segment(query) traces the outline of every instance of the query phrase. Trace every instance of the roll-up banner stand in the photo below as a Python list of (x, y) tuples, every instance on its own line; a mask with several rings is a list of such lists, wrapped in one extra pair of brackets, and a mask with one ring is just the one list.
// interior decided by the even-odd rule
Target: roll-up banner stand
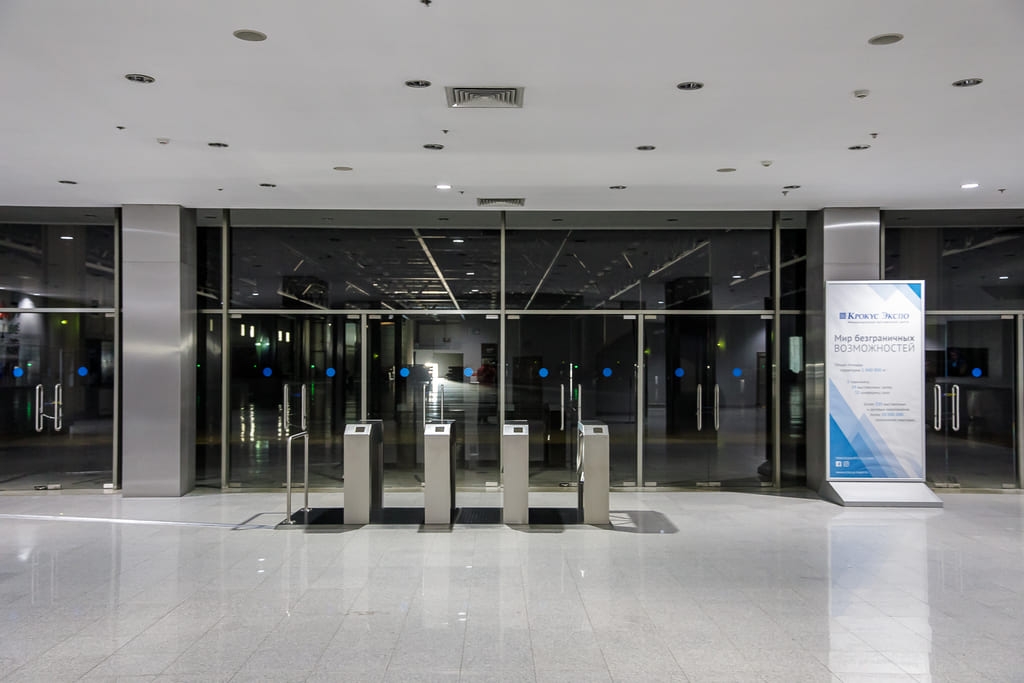
[(942, 501), (925, 485), (925, 426), (924, 381), (925, 321), (923, 281), (845, 281), (826, 283), (826, 436), (827, 480), (821, 492), (824, 497), (844, 505), (941, 507)]

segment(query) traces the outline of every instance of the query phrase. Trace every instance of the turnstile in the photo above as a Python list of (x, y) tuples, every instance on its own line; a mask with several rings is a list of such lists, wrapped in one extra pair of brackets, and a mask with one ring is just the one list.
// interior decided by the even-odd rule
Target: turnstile
[(448, 524), (452, 522), (455, 505), (455, 482), (456, 432), (454, 419), (441, 421), (428, 421), (424, 427), (424, 524)]
[(610, 524), (609, 499), (610, 474), (609, 469), (609, 436), (607, 424), (594, 420), (586, 420), (578, 422), (577, 472), (579, 519), (584, 524)]
[(502, 521), (506, 524), (529, 524), (528, 494), (529, 478), (529, 423), (525, 420), (511, 420), (504, 423), (502, 436), (503, 504), (503, 514)]
[(345, 524), (367, 524), (379, 518), (382, 506), (383, 472), (383, 424), (381, 420), (367, 420), (346, 425), (344, 436), (344, 520)]

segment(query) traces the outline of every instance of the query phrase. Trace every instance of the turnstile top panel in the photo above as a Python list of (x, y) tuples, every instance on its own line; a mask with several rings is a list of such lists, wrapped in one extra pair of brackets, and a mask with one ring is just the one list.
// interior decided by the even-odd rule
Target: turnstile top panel
[(503, 426), (503, 436), (529, 436), (529, 428), (528, 421), (523, 420), (521, 421), (507, 421)]
[(607, 437), (609, 432), (607, 424), (603, 422), (595, 420), (585, 420), (578, 423), (579, 434), (586, 436), (603, 436)]
[(450, 436), (452, 427), (452, 423), (448, 422), (443, 423), (437, 422), (427, 423), (424, 428), (424, 436)]
[(346, 425), (344, 434), (347, 436), (350, 435), (370, 435), (378, 425), (370, 423), (350, 423)]

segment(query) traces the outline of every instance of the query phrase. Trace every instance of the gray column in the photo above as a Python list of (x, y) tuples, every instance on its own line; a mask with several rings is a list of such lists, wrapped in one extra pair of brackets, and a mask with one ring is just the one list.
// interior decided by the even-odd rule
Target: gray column
[(123, 397), (122, 426), (123, 441), (122, 488), (125, 496), (182, 496), (194, 487), (195, 479), (196, 236), (194, 212), (174, 205), (129, 205), (122, 208), (122, 256), (123, 291), (122, 306), (123, 351), (122, 366)]
[(815, 491), (819, 491), (827, 476), (824, 455), (826, 444), (825, 390), (826, 392), (824, 294), (825, 282), (832, 280), (880, 280), (880, 211), (876, 208), (827, 208), (809, 215), (807, 231), (807, 314), (805, 356), (806, 368), (805, 379), (807, 458), (807, 486)]

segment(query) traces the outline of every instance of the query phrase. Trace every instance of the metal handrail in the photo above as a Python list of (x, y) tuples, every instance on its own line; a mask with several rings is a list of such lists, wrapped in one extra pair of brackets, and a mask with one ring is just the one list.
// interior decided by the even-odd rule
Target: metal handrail
[(299, 433), (289, 436), (287, 440), (286, 461), (286, 517), (285, 524), (294, 524), (292, 517), (291, 494), (292, 496), (292, 445), (294, 441), (299, 438), (303, 438), (304, 442), (304, 505), (303, 510), (309, 511), (308, 497), (309, 491), (309, 434), (307, 430)]

